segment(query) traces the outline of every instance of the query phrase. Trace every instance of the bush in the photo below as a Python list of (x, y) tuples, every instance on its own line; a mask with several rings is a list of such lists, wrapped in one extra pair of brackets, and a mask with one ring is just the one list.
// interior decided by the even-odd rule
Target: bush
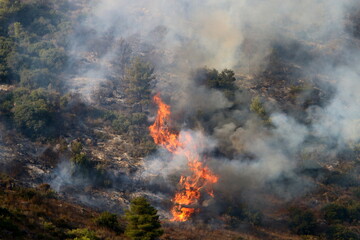
[(108, 212), (103, 212), (99, 217), (94, 220), (95, 222), (98, 226), (107, 228), (116, 232), (117, 233), (122, 233), (123, 231), (118, 221), (117, 216), (116, 214), (112, 214)]
[(349, 221), (349, 216), (348, 209), (344, 206), (334, 203), (333, 203), (324, 207), (322, 210), (324, 217), (324, 218), (327, 222), (331, 224), (336, 223), (341, 223), (345, 221)]
[(360, 204), (358, 203), (354, 205), (353, 205), (348, 208), (349, 218), (351, 222), (359, 222), (360, 220)]
[(225, 69), (219, 73), (216, 69), (200, 68), (194, 73), (194, 77), (195, 81), (199, 83), (201, 85), (205, 85), (206, 87), (216, 89), (222, 91), (227, 98), (231, 100), (233, 100), (234, 99), (236, 87), (235, 82), (236, 81), (235, 74), (232, 70), (226, 69)]
[(250, 105), (250, 110), (255, 113), (263, 120), (267, 123), (270, 123), (270, 120), (268, 115), (260, 99), (260, 97), (256, 96), (256, 97), (252, 99), (252, 101)]
[(263, 217), (263, 214), (259, 211), (254, 210), (250, 209), (250, 210), (245, 211), (245, 217), (248, 222), (253, 225), (257, 226), (261, 225)]
[(290, 220), (289, 227), (291, 231), (297, 234), (302, 235), (312, 235), (316, 233), (317, 223), (316, 225), (316, 220), (313, 213), (309, 210), (305, 210), (298, 208), (293, 208), (289, 209), (289, 214)]
[(83, 148), (82, 143), (78, 141), (73, 141), (71, 144), (71, 150), (73, 154), (80, 154), (82, 152)]
[(357, 234), (348, 229), (343, 226), (339, 225), (332, 225), (334, 226), (330, 226), (326, 232), (326, 239), (331, 240), (359, 240), (360, 238)]
[(119, 133), (120, 134), (127, 132), (129, 127), (132, 125), (131, 120), (124, 116), (124, 115), (121, 114), (116, 117), (117, 118), (113, 121), (112, 125), (115, 131)]
[(13, 96), (12, 92), (7, 92), (5, 93), (1, 93), (0, 98), (0, 111), (5, 113), (9, 115), (12, 115), (10, 114), (12, 107), (13, 109), (14, 103)]
[(13, 112), (15, 125), (18, 127), (21, 132), (27, 136), (32, 138), (45, 137), (53, 137), (56, 132), (54, 126), (58, 124), (58, 122), (54, 121), (56, 119), (55, 115), (58, 108), (59, 108), (58, 103), (59, 98), (58, 94), (46, 91), (43, 89), (39, 89), (31, 91), (25, 88), (21, 88), (13, 91), (14, 99), (14, 106), (12, 110)]
[(52, 83), (56, 85), (55, 81), (55, 77), (54, 75), (50, 73), (48, 69), (41, 69), (29, 70), (25, 69), (27, 70), (22, 70), (20, 74), (20, 82), (21, 86), (26, 87), (33, 89), (39, 88), (41, 87), (46, 88)]
[(94, 232), (89, 230), (85, 228), (81, 229), (75, 229), (70, 231), (69, 230), (67, 234), (74, 240), (99, 240), (99, 239)]

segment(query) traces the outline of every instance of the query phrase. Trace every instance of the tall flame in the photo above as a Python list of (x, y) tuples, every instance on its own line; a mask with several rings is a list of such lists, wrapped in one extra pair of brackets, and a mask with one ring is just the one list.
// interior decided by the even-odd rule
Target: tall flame
[[(186, 133), (185, 137), (180, 139), (178, 133), (171, 131), (169, 127), (171, 111), (170, 110), (170, 106), (164, 103), (161, 99), (159, 95), (154, 96), (154, 101), (158, 106), (157, 115), (154, 124), (149, 127), (150, 134), (153, 138), (155, 143), (162, 146), (175, 155), (184, 155), (188, 161), (188, 165), (191, 175), (189, 176), (181, 176), (179, 182), (180, 190), (177, 192), (172, 200), (174, 204), (173, 208), (170, 210), (173, 217), (170, 221), (180, 221), (182, 222), (187, 221), (196, 210), (193, 206), (200, 198), (202, 189), (205, 189), (210, 196), (214, 197), (211, 186), (218, 181), (218, 177), (206, 166), (205, 166), (200, 154), (196, 150), (197, 144), (189, 133)], [(193, 146), (190, 150), (185, 147), (189, 145)]]

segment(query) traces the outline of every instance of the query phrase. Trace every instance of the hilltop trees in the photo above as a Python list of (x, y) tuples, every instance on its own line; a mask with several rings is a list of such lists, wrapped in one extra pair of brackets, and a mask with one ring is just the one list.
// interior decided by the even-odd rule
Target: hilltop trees
[(130, 210), (126, 212), (125, 216), (128, 223), (125, 233), (127, 236), (134, 240), (152, 240), (156, 239), (162, 235), (163, 233), (159, 219), (159, 217), (157, 214), (157, 210), (153, 207), (150, 204), (144, 197), (139, 197), (134, 199), (133, 199), (131, 203)]

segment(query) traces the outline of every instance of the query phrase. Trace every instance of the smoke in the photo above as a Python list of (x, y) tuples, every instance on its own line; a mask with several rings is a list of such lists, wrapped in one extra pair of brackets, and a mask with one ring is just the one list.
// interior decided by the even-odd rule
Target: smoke
[[(79, 77), (85, 77), (87, 84), (83, 89), (89, 88), (93, 89), (111, 73), (109, 68), (112, 60), (116, 59), (116, 46), (119, 40), (129, 40), (133, 56), (146, 54), (160, 72), (161, 83), (159, 85), (163, 91), (168, 85), (172, 89), (179, 89), (186, 90), (194, 87), (188, 75), (194, 69), (205, 66), (219, 68), (232, 68), (241, 73), (256, 72), (262, 69), (267, 63), (267, 56), (271, 53), (273, 44), (288, 39), (295, 39), (299, 41), (310, 41), (323, 42), (333, 35), (340, 33), (343, 29), (344, 6), (348, 1), (343, 1), (305, 0), (294, 2), (285, 2), (278, 0), (235, 1), (231, 0), (221, 1), (208, 0), (200, 2), (194, 1), (152, 1), (138, 0), (130, 2), (126, 1), (105, 0), (93, 3), (92, 12), (79, 25), (78, 33), (73, 36), (71, 40), (75, 54), (94, 53), (96, 58), (92, 60), (90, 56), (84, 56), (89, 63), (77, 70)], [(69, 85), (73, 87), (77, 85), (75, 79), (69, 79)], [(184, 99), (184, 91), (180, 91), (177, 101)], [(84, 94), (92, 92), (83, 90)], [(88, 66), (94, 64), (96, 68)], [(166, 75), (166, 79), (161, 78)]]
[[(157, 91), (171, 97), (171, 104), (176, 116), (195, 116), (199, 110), (209, 118), (205, 124), (210, 129), (197, 128), (191, 131), (187, 129), (187, 120), (182, 119), (183, 132), (190, 132), (194, 139), (205, 144), (205, 148), (195, 151), (202, 155), (209, 155), (208, 165), (221, 177), (216, 190), (226, 194), (276, 191), (286, 199), (297, 196), (312, 187), (298, 172), (305, 167), (303, 155), (307, 154), (321, 156), (316, 160), (310, 157), (310, 161), (333, 160), (337, 153), (360, 141), (360, 113), (357, 109), (360, 101), (359, 63), (357, 41), (346, 29), (348, 10), (354, 5), (354, 1), (318, 0), (284, 1), (276, 0), (221, 0), (191, 1), (187, 0), (153, 1), (137, 0), (133, 1), (115, 0), (93, 2), (91, 14), (80, 25), (79, 30), (90, 29), (89, 38), (73, 36), (72, 41), (75, 56), (94, 51), (96, 57), (79, 69), (75, 78), (69, 80), (69, 85), (74, 86), (76, 79), (85, 78), (82, 92), (86, 95), (111, 76), (114, 65), (126, 64), (128, 57), (141, 56), (152, 62), (157, 71)], [(263, 120), (248, 110), (252, 93), (237, 93), (234, 101), (227, 99), (221, 91), (198, 85), (192, 75), (193, 71), (204, 66), (220, 69), (229, 68), (234, 70), (240, 82), (244, 79), (238, 76), (246, 76), (255, 81), (261, 81), (258, 77), (268, 65), (275, 45), (280, 45), (295, 41), (305, 48), (294, 49), (289, 60), (299, 64), (300, 77), (316, 86), (335, 89), (333, 97), (324, 104), (314, 104), (301, 113), (305, 121), (298, 119), (296, 115), (284, 111), (279, 101), (268, 102), (264, 105), (270, 114), (271, 127), (264, 126)], [(186, 161), (160, 148), (157, 153), (145, 159), (145, 170), (141, 175), (153, 184), (163, 184), (172, 192), (177, 181), (172, 178), (186, 172)], [(119, 44), (127, 41), (131, 50), (118, 57)], [(103, 49), (96, 49), (89, 43), (96, 40), (108, 46)], [(299, 57), (309, 49), (313, 49), (311, 54), (316, 56), (310, 60)], [(278, 179), (290, 179), (292, 183), (286, 186)], [(116, 62), (120, 58), (123, 62)]]

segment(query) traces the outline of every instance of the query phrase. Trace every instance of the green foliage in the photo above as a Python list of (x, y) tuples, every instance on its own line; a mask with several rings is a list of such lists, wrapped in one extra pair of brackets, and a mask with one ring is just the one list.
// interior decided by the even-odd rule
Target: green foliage
[(14, 43), (13, 43), (12, 39), (0, 36), (0, 82), (8, 82), (10, 76), (11, 70), (7, 63), (7, 58), (12, 51)]
[(235, 74), (232, 70), (226, 69), (219, 73), (216, 69), (201, 68), (195, 72), (195, 80), (199, 82), (202, 85), (204, 85), (208, 87), (208, 88), (212, 88), (217, 89), (223, 92), (226, 97), (231, 100), (233, 100), (235, 95), (236, 86), (235, 85), (236, 77), (235, 79)]
[(123, 231), (118, 221), (117, 216), (118, 215), (107, 212), (103, 212), (99, 217), (94, 220), (94, 221), (98, 226), (107, 228), (116, 232), (117, 233), (122, 233)]
[(7, 232), (7, 235), (12, 235), (17, 236), (21, 235), (21, 232), (17, 226), (14, 220), (15, 217), (14, 216), (8, 209), (0, 207), (0, 235), (6, 232)]
[(145, 62), (139, 58), (135, 58), (131, 63), (125, 70), (125, 76), (122, 82), (124, 91), (126, 98), (127, 103), (132, 106), (135, 112), (140, 112), (144, 111), (146, 106), (149, 104), (151, 97), (151, 83), (155, 78), (154, 73), (154, 69), (149, 63)]
[(88, 159), (85, 153), (78, 153), (80, 154), (75, 154), (71, 159), (71, 161), (77, 165), (77, 166), (84, 167), (88, 167), (90, 164)]
[(103, 187), (110, 187), (112, 183), (111, 179), (108, 176), (107, 172), (103, 169), (101, 165), (97, 165), (95, 161), (91, 161), (88, 156), (84, 151), (83, 153), (83, 147), (80, 141), (76, 141), (71, 142), (71, 147), (72, 155), (70, 159), (72, 163), (72, 177), (78, 177), (88, 179), (92, 184)]
[(49, 86), (49, 84), (54, 82), (55, 76), (48, 71), (48, 69), (39, 69), (31, 70), (25, 69), (20, 72), (20, 82), (21, 86), (26, 87), (32, 89), (41, 88), (45, 88)]
[(43, 89), (39, 89), (31, 91), (24, 89), (17, 89), (14, 93), (14, 106), (12, 110), (14, 117), (14, 121), (17, 127), (27, 136), (32, 138), (43, 137), (52, 137), (55, 133), (53, 125), (57, 123), (53, 119), (55, 119), (56, 109), (59, 109), (59, 102), (58, 104), (59, 97), (56, 93), (48, 92)]
[(128, 116), (127, 116), (123, 114), (117, 114), (115, 115), (115, 119), (113, 120), (112, 125), (115, 131), (120, 134), (128, 132), (130, 127), (138, 126), (143, 125), (147, 123), (147, 118), (146, 114), (142, 113), (133, 113)]
[(49, 69), (50, 69), (55, 72), (59, 72), (63, 69), (65, 65), (67, 60), (67, 56), (65, 51), (63, 49), (57, 48), (52, 48), (48, 49), (44, 49), (39, 51), (39, 54), (41, 62)]
[(360, 238), (360, 236), (354, 232), (341, 225), (332, 225), (334, 226), (330, 226), (328, 230), (326, 232), (326, 239), (331, 240), (359, 240)]
[(112, 122), (112, 126), (117, 133), (124, 133), (128, 131), (128, 129), (131, 125), (131, 119), (128, 118), (124, 115), (120, 114), (116, 116), (116, 119)]
[(68, 232), (69, 237), (71, 237), (71, 240), (99, 240), (99, 239), (94, 232), (89, 230), (85, 228), (79, 229), (81, 228), (77, 229), (76, 229), (69, 231)]
[(130, 210), (126, 212), (125, 216), (128, 223), (124, 234), (134, 240), (152, 240), (156, 239), (162, 235), (163, 233), (159, 219), (159, 217), (157, 214), (157, 210), (153, 207), (150, 204), (144, 197), (140, 197), (133, 199), (130, 206)]
[(265, 108), (264, 108), (259, 96), (257, 96), (253, 98), (251, 103), (250, 106), (250, 110), (255, 113), (260, 117), (263, 119), (268, 118)]
[(360, 203), (356, 203), (352, 205), (351, 205), (347, 208), (349, 216), (350, 221), (354, 223), (358, 223), (360, 220)]
[(359, 186), (359, 181), (355, 178), (349, 174), (340, 172), (338, 171), (333, 171), (329, 173), (324, 180), (323, 179), (324, 184), (330, 185), (331, 184), (337, 185), (343, 187), (350, 187)]
[(3, 112), (9, 115), (10, 115), (11, 109), (12, 109), (14, 105), (13, 94), (12, 92), (5, 92), (0, 95), (0, 112)]
[(64, 69), (67, 59), (67, 53), (64, 47), (66, 45), (64, 35), (69, 34), (69, 21), (65, 20), (64, 14), (60, 14), (55, 8), (55, 2), (49, 1), (13, 1), (1, 0), (0, 6), (0, 82), (5, 82), (16, 81), (21, 76), (22, 86), (33, 88), (46, 87), (51, 83), (57, 87), (53, 73), (57, 73)]
[(345, 221), (349, 221), (349, 214), (348, 209), (344, 206), (339, 204), (333, 203), (326, 205), (322, 210), (324, 217), (324, 218), (327, 222), (331, 224), (336, 223), (341, 223)]
[(316, 234), (317, 223), (313, 213), (309, 210), (305, 210), (298, 208), (294, 207), (289, 209), (289, 213), (290, 221), (289, 226), (292, 232), (293, 232), (300, 235), (312, 235)]
[(71, 151), (75, 154), (80, 154), (82, 152), (83, 148), (82, 143), (79, 141), (73, 141), (71, 144)]
[(258, 226), (262, 224), (263, 216), (263, 214), (259, 211), (254, 210), (250, 209), (248, 210), (246, 210), (244, 214), (245, 214), (245, 217), (248, 222), (255, 226)]

